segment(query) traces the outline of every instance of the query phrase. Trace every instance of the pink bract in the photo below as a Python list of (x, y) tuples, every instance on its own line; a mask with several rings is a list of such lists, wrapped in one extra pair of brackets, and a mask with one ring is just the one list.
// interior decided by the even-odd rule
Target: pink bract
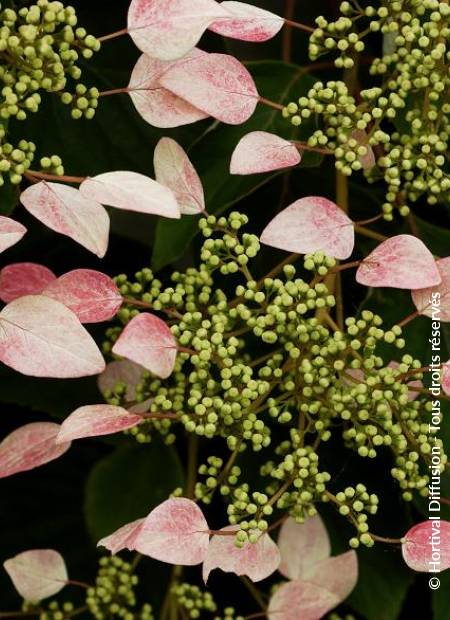
[(177, 63), (164, 72), (160, 79), (160, 83), (167, 89), (209, 115), (225, 123), (235, 125), (243, 123), (251, 117), (255, 110), (259, 97), (254, 81), (247, 69), (238, 60), (230, 55), (214, 54), (205, 54)]
[(154, 0), (132, 0), (128, 14), (128, 30), (130, 35), (137, 47), (149, 56), (163, 60), (175, 60), (183, 57), (197, 44), (204, 32), (216, 19), (228, 17), (228, 13), (214, 0), (172, 0), (168, 1)]
[(68, 576), (66, 566), (63, 558), (57, 551), (49, 549), (37, 549), (23, 552), (5, 561), (3, 565), (5, 569), (12, 581), (18, 593), (28, 602), (37, 603), (43, 599), (53, 596), (63, 589), (68, 580)]
[(159, 377), (165, 379), (172, 373), (175, 364), (177, 353), (177, 344), (174, 337), (165, 322), (158, 317), (149, 313), (141, 313), (135, 317), (128, 323), (113, 347), (113, 353), (126, 358), (142, 366)]
[[(211, 571), (218, 568), (225, 572), (230, 572), (240, 576), (246, 575), (255, 583), (268, 577), (278, 568), (280, 561), (280, 553), (274, 541), (266, 533), (261, 535), (256, 543), (246, 543), (242, 549), (235, 546), (235, 536), (228, 536), (214, 535), (211, 539), (203, 566), (203, 578), (206, 584)], [(220, 530), (225, 532), (238, 530), (236, 526), (227, 526)]]
[(180, 219), (180, 212), (175, 197), (171, 190), (150, 178), (136, 172), (124, 171), (116, 171), (98, 175), (87, 179), (81, 184), (80, 191), (83, 195), (102, 204), (120, 209), (142, 213), (159, 215), (164, 217)]
[(6, 477), (36, 468), (60, 457), (70, 448), (70, 442), (56, 444), (56, 438), (60, 429), (60, 425), (50, 422), (35, 422), (20, 427), (8, 435), (0, 444), (0, 478)]
[(26, 262), (22, 263), (9, 264), (0, 271), (0, 299), (6, 303), (8, 303), (20, 297), (27, 295), (39, 294), (52, 282), (56, 280), (56, 276), (51, 270), (44, 266), (36, 263)]
[(193, 501), (185, 498), (174, 498), (165, 501), (153, 510), (146, 519), (135, 542), (135, 549), (142, 554), (167, 563), (183, 565), (196, 565), (204, 561), (207, 553), (209, 542), (209, 528), (201, 510)]
[(443, 520), (430, 520), (414, 525), (406, 534), (405, 541), (402, 545), (402, 553), (404, 560), (409, 567), (416, 571), (423, 572), (430, 572), (435, 561), (438, 572), (450, 568), (450, 522)]
[(328, 534), (324, 524), (319, 515), (313, 517), (307, 518), (305, 522), (301, 524), (296, 523), (294, 519), (290, 518), (285, 521), (281, 527), (278, 539), (278, 544), (281, 555), (281, 561), (279, 569), (280, 573), (287, 578), (293, 580), (303, 578), (309, 567), (329, 557), (331, 552), (331, 548)]
[(65, 419), (61, 426), (56, 440), (58, 444), (82, 438), (107, 435), (117, 433), (127, 429), (133, 428), (142, 422), (142, 416), (130, 413), (122, 407), (109, 405), (89, 405), (78, 408)]
[(160, 79), (169, 68), (190, 58), (195, 57), (204, 53), (195, 49), (186, 58), (178, 61), (170, 62), (158, 60), (144, 54), (140, 56), (132, 72), (128, 89), (129, 94), (137, 111), (145, 121), (156, 127), (163, 128), (171, 128), (189, 124), (205, 119), (208, 115), (199, 110), (183, 99), (163, 87), (160, 83)]
[(244, 175), (267, 172), (297, 165), (301, 160), (301, 156), (294, 144), (274, 134), (261, 131), (256, 131), (248, 134), (241, 138), (232, 155), (230, 166), (230, 174)]
[(194, 167), (182, 147), (174, 140), (170, 138), (161, 138), (156, 147), (154, 153), (154, 164), (155, 174), (157, 181), (171, 190), (175, 196), (181, 213), (189, 215), (201, 213), (205, 210), (205, 204), (203, 188), (201, 181)]
[(82, 323), (94, 323), (108, 320), (115, 316), (123, 302), (121, 294), (112, 279), (100, 272), (89, 269), (78, 269), (69, 272), (52, 281), (43, 291), (44, 295), (60, 302), (74, 312)]
[(240, 40), (254, 42), (263, 42), (272, 38), (280, 31), (284, 24), (284, 19), (277, 15), (268, 11), (246, 3), (233, 1), (224, 1), (220, 5), (230, 13), (231, 17), (219, 20), (209, 26), (209, 30), (223, 36)]
[(339, 604), (339, 600), (337, 596), (333, 594), (328, 590), (315, 584), (304, 581), (291, 581), (278, 588), (270, 600), (267, 614), (269, 620), (319, 620), (329, 611)]
[(348, 217), (336, 204), (325, 198), (319, 197), (307, 197), (298, 200), (278, 214), (266, 227), (261, 236), (261, 242), (267, 245), (295, 253), (304, 254), (320, 251), (329, 256), (339, 259), (347, 259), (351, 254), (354, 247), (354, 228), (353, 223)]
[(398, 235), (385, 240), (370, 254), (362, 262), (358, 268), (355, 279), (361, 284), (374, 287), (389, 287), (414, 290), (436, 285), (441, 282), (441, 276), (431, 253), (426, 247), (421, 240), (411, 235)]
[(0, 253), (4, 251), (15, 244), (26, 234), (27, 230), (23, 225), (10, 218), (4, 216), (0, 216)]
[[(419, 314), (433, 318), (433, 307), (434, 305), (434, 313), (437, 319), (446, 322), (450, 322), (450, 256), (436, 261), (436, 265), (442, 280), (441, 283), (433, 287), (415, 290), (411, 292), (413, 302)], [(435, 300), (433, 305), (433, 299)]]
[(108, 246), (109, 226), (109, 216), (101, 204), (82, 195), (80, 191), (70, 186), (59, 183), (50, 183), (46, 181), (42, 181), (26, 189), (21, 195), (20, 200), (27, 210), (46, 226), (59, 233), (68, 236), (81, 245), (101, 258), (105, 255)]
[(101, 539), (97, 544), (97, 546), (101, 546), (107, 548), (113, 555), (124, 549), (127, 549), (131, 551), (135, 549), (136, 541), (141, 532), (145, 519), (144, 517), (123, 526), (108, 536)]
[(39, 377), (74, 378), (98, 374), (105, 369), (104, 359), (93, 339), (83, 327), (74, 313), (59, 302), (42, 295), (33, 295), (18, 298), (3, 308), (0, 314), (0, 324), (2, 336), (0, 343), (0, 361), (23, 374)]
[(143, 367), (128, 360), (113, 361), (107, 364), (105, 370), (99, 376), (97, 381), (99, 390), (103, 394), (108, 391), (113, 391), (118, 383), (122, 383), (126, 385), (126, 390), (125, 397), (126, 401), (131, 402), (136, 401), (136, 385), (142, 380), (143, 376), (146, 371)]

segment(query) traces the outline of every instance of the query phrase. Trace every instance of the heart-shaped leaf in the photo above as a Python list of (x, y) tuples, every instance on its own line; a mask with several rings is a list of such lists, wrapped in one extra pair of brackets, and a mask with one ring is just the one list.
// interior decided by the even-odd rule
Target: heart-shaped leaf
[(78, 408), (66, 418), (62, 424), (56, 440), (58, 444), (82, 438), (100, 436), (112, 434), (120, 432), (138, 425), (142, 420), (142, 416), (130, 413), (125, 409), (121, 407), (109, 405), (91, 405)]
[(39, 377), (72, 378), (98, 374), (104, 370), (105, 364), (102, 356), (94, 341), (80, 323), (75, 314), (59, 302), (42, 295), (23, 296), (8, 304), (0, 313), (0, 361), (23, 374)]
[(97, 544), (97, 546), (101, 546), (107, 548), (113, 555), (124, 549), (127, 549), (131, 551), (135, 549), (136, 541), (140, 534), (146, 518), (142, 518), (127, 524), (123, 526), (108, 536), (101, 539)]
[(339, 603), (339, 599), (325, 588), (305, 581), (291, 581), (278, 588), (270, 600), (267, 615), (270, 620), (318, 620)]
[(450, 522), (443, 520), (434, 520), (430, 519), (412, 527), (405, 535), (405, 542), (402, 543), (402, 552), (403, 558), (407, 565), (414, 570), (420, 572), (430, 572), (434, 562), (438, 563), (435, 567), (439, 571), (443, 571), (450, 568)]
[(8, 303), (20, 297), (28, 295), (40, 294), (50, 283), (56, 280), (56, 276), (51, 270), (44, 266), (36, 263), (24, 262), (26, 263), (19, 263), (11, 264), (3, 268), (0, 272), (0, 299), (6, 303)]
[(64, 184), (42, 181), (26, 189), (21, 195), (20, 200), (27, 210), (46, 226), (59, 233), (69, 237), (101, 258), (105, 255), (108, 246), (109, 226), (109, 216), (101, 204), (83, 195), (79, 190)]
[(180, 219), (180, 212), (175, 198), (171, 190), (150, 178), (138, 173), (126, 171), (116, 171), (99, 175), (85, 180), (80, 187), (80, 192), (86, 197), (106, 205), (120, 209), (148, 214), (154, 214), (176, 219)]
[(128, 14), (128, 31), (137, 47), (149, 56), (163, 60), (175, 60), (183, 57), (197, 44), (205, 30), (217, 19), (228, 17), (228, 13), (214, 0), (170, 0), (170, 2), (162, 2), (158, 0), (132, 0)]
[[(246, 543), (243, 548), (236, 547), (234, 536), (224, 535), (214, 535), (211, 539), (203, 566), (203, 578), (206, 584), (211, 571), (218, 568), (225, 572), (230, 572), (240, 576), (246, 575), (254, 582), (260, 581), (271, 575), (278, 568), (280, 561), (280, 553), (274, 541), (266, 533), (261, 535), (256, 543)], [(229, 526), (222, 528), (222, 532), (237, 531), (237, 526)]]
[(412, 300), (417, 309), (420, 314), (433, 318), (433, 305), (435, 316), (441, 321), (450, 322), (450, 256), (436, 261), (436, 265), (442, 280), (437, 286), (412, 291)]
[(10, 218), (4, 216), (0, 216), (0, 253), (4, 251), (18, 242), (25, 234), (27, 230), (23, 225)]
[[(123, 302), (121, 294), (112, 279), (100, 272), (88, 269), (78, 269), (69, 272), (54, 280), (43, 290), (43, 294), (62, 303), (77, 315), (81, 323), (93, 323), (110, 320), (116, 314)], [(1, 287), (1, 272), (0, 274), (0, 289)]]
[(441, 276), (431, 253), (420, 239), (411, 235), (402, 234), (392, 237), (383, 242), (361, 262), (356, 274), (356, 280), (361, 284), (374, 287), (387, 287), (416, 290), (436, 285), (441, 282)]
[(294, 144), (274, 134), (261, 131), (255, 131), (244, 136), (237, 145), (232, 155), (230, 167), (230, 174), (244, 175), (267, 172), (297, 165), (301, 160), (301, 156)]
[(175, 363), (177, 352), (177, 344), (175, 339), (166, 323), (158, 317), (149, 313), (141, 313), (133, 318), (127, 325), (113, 347), (113, 353), (126, 358), (142, 366), (159, 377), (165, 379), (172, 373)]
[(53, 596), (63, 589), (68, 580), (68, 576), (66, 566), (63, 558), (57, 551), (49, 549), (38, 549), (23, 552), (5, 561), (3, 565), (5, 569), (12, 581), (18, 593), (28, 602), (37, 603), (43, 599)]
[(227, 124), (236, 125), (243, 123), (251, 117), (255, 110), (259, 97), (254, 81), (247, 69), (234, 57), (222, 54), (203, 54), (193, 58), (187, 59), (170, 67), (160, 78), (160, 82), (164, 87), (202, 111)]
[(10, 433), (0, 444), (0, 479), (14, 474), (34, 469), (58, 458), (70, 448), (70, 442), (56, 444), (56, 438), (60, 429), (60, 425), (50, 422), (35, 422), (23, 426)]
[(135, 549), (142, 554), (167, 563), (187, 566), (199, 564), (205, 560), (209, 543), (209, 528), (201, 509), (192, 501), (185, 498), (174, 498), (165, 501), (154, 509), (147, 517), (135, 542)]
[(284, 24), (284, 19), (277, 15), (268, 11), (252, 5), (241, 2), (227, 0), (221, 3), (221, 7), (227, 10), (231, 17), (219, 20), (209, 26), (209, 30), (223, 36), (240, 40), (254, 42), (261, 42), (266, 41), (272, 38), (280, 31)]
[(125, 384), (126, 387), (125, 398), (127, 402), (134, 402), (136, 399), (136, 386), (143, 378), (145, 371), (143, 367), (128, 360), (117, 360), (107, 364), (104, 372), (100, 374), (97, 381), (100, 392), (104, 395), (109, 391), (113, 392), (117, 384)]
[(182, 147), (174, 140), (170, 138), (162, 138), (158, 143), (154, 152), (154, 163), (155, 175), (158, 182), (171, 189), (178, 203), (181, 214), (197, 214), (205, 211), (205, 205), (203, 187), (200, 179), (194, 167)]
[[(162, 61), (143, 54), (139, 58), (132, 72), (128, 88), (128, 92), (137, 111), (144, 120), (155, 127), (164, 128), (171, 128), (193, 123), (208, 117), (206, 113), (196, 108), (186, 101), (163, 87), (160, 83), (160, 79), (167, 70), (178, 62), (184, 62), (185, 59), (173, 62)], [(203, 54), (200, 50), (195, 49), (185, 58), (187, 59)]]
[(297, 523), (293, 518), (288, 518), (282, 525), (278, 539), (278, 545), (281, 556), (281, 562), (279, 568), (280, 573), (287, 578), (292, 580), (299, 579), (303, 579), (310, 566), (329, 558), (331, 552), (331, 548), (328, 534), (324, 524), (320, 516), (316, 515), (306, 519), (305, 523)]
[(303, 254), (321, 251), (327, 255), (339, 259), (347, 259), (351, 254), (354, 247), (354, 227), (352, 222), (348, 217), (336, 204), (325, 198), (319, 197), (307, 197), (298, 200), (278, 214), (266, 227), (261, 236), (261, 243), (287, 251)]

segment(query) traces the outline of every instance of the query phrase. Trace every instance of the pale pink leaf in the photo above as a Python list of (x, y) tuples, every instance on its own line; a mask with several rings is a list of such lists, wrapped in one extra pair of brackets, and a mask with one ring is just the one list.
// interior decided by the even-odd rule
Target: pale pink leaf
[(50, 422), (35, 422), (20, 427), (8, 435), (0, 444), (0, 478), (4, 478), (14, 474), (30, 470), (45, 464), (58, 458), (70, 448), (70, 442), (56, 444), (56, 438), (60, 429), (60, 425)]
[(261, 131), (255, 131), (244, 136), (237, 145), (232, 155), (230, 167), (230, 174), (245, 175), (267, 172), (294, 166), (300, 163), (301, 159), (300, 153), (292, 143), (274, 134)]
[(93, 339), (80, 323), (75, 314), (59, 302), (42, 295), (23, 296), (8, 304), (0, 313), (0, 361), (23, 374), (39, 377), (72, 378), (94, 375), (103, 371), (105, 367), (104, 359)]
[(142, 518), (123, 526), (108, 536), (101, 539), (97, 544), (97, 546), (101, 546), (107, 548), (113, 555), (124, 549), (128, 549), (132, 552), (135, 548), (136, 541), (140, 534), (146, 518)]
[[(423, 388), (423, 384), (421, 380), (412, 380), (407, 382), (407, 385), (411, 387), (412, 388), (419, 388), (419, 389)], [(408, 393), (408, 399), (410, 402), (414, 400), (419, 396), (419, 392), (414, 390), (409, 390)], [(394, 369), (398, 368), (399, 364), (399, 363), (393, 360), (387, 366)]]
[(18, 593), (28, 602), (37, 603), (43, 599), (53, 596), (63, 589), (68, 580), (68, 575), (65, 563), (63, 558), (57, 551), (49, 549), (37, 549), (23, 552), (5, 561), (3, 565), (5, 569), (12, 581)]
[(423, 242), (416, 237), (411, 235), (402, 234), (390, 238), (380, 244), (362, 262), (358, 268), (356, 275), (357, 282), (364, 285), (374, 287), (389, 287), (414, 290), (436, 285), (441, 282), (441, 277), (431, 252), (427, 249)]
[[(184, 62), (185, 59), (173, 62), (168, 62), (155, 59), (143, 54), (138, 60), (132, 72), (128, 88), (128, 92), (137, 111), (144, 120), (155, 127), (164, 128), (172, 128), (193, 123), (208, 117), (205, 112), (199, 110), (183, 99), (177, 96), (162, 86), (159, 81), (164, 72), (177, 63)], [(194, 57), (203, 53), (195, 48), (186, 58)]]
[(145, 372), (143, 367), (128, 360), (117, 360), (107, 364), (104, 372), (100, 374), (97, 381), (100, 392), (104, 394), (109, 391), (114, 391), (117, 384), (126, 384), (125, 398), (127, 402), (132, 402), (136, 400), (136, 387), (141, 381)]
[(117, 406), (100, 404), (84, 406), (77, 409), (66, 418), (62, 424), (56, 440), (58, 444), (82, 438), (107, 435), (117, 433), (136, 426), (142, 422), (142, 416), (130, 413), (124, 408)]
[(414, 526), (409, 530), (405, 536), (405, 540), (402, 544), (402, 552), (403, 558), (407, 565), (412, 569), (419, 572), (436, 572), (443, 571), (450, 568), (450, 521), (441, 520), (434, 520), (430, 519)]
[(412, 291), (412, 300), (419, 314), (433, 318), (433, 313), (436, 319), (445, 322), (450, 322), (450, 256), (436, 261), (436, 265), (442, 279), (441, 283), (436, 286)]
[(142, 554), (167, 563), (187, 566), (199, 564), (204, 561), (207, 553), (209, 541), (209, 528), (201, 509), (192, 501), (185, 498), (174, 498), (165, 501), (154, 509), (147, 517), (135, 542), (135, 549)]
[(320, 250), (327, 255), (339, 259), (347, 259), (351, 254), (354, 247), (354, 228), (353, 223), (348, 217), (336, 204), (325, 198), (319, 197), (306, 197), (298, 200), (278, 214), (266, 227), (261, 236), (261, 242), (272, 247), (301, 254), (313, 253)]
[[(246, 543), (243, 548), (236, 547), (234, 536), (228, 536), (214, 535), (211, 539), (203, 566), (203, 579), (206, 584), (211, 571), (218, 568), (225, 572), (230, 572), (240, 576), (246, 575), (255, 583), (268, 577), (278, 568), (280, 561), (280, 553), (277, 546), (267, 533), (263, 533), (255, 544)], [(226, 526), (220, 531), (232, 532), (237, 530), (237, 526)]]
[(366, 147), (366, 153), (358, 157), (359, 162), (364, 170), (369, 170), (374, 167), (376, 163), (376, 159), (375, 154), (372, 148), (368, 143), (369, 139), (367, 133), (363, 130), (356, 129), (351, 132), (351, 137), (357, 141), (359, 145)]
[(442, 371), (441, 382), (442, 388), (445, 394), (450, 396), (450, 360), (449, 360), (443, 364)]
[(339, 602), (345, 601), (356, 585), (358, 578), (358, 565), (357, 554), (353, 549), (348, 552), (324, 559), (308, 566), (308, 561), (306, 563), (303, 580), (321, 587), (325, 588), (339, 599)]
[(318, 620), (323, 617), (326, 613), (338, 605), (340, 601), (338, 597), (328, 590), (315, 584), (298, 580), (286, 583), (277, 589), (275, 593), (270, 600), (267, 614), (269, 620)]
[(281, 562), (279, 568), (280, 573), (284, 576), (292, 580), (297, 579), (303, 579), (306, 573), (311, 566), (329, 557), (331, 552), (329, 537), (323, 522), (319, 514), (306, 519), (304, 523), (298, 523), (292, 518), (288, 518), (283, 524), (281, 528), (278, 540), (278, 545), (281, 556)]
[(186, 153), (178, 143), (172, 139), (164, 137), (160, 140), (157, 145), (154, 152), (154, 161), (155, 175), (158, 182), (171, 189), (178, 203), (181, 214), (197, 214), (205, 211), (205, 205), (203, 187), (200, 179), (194, 167), (188, 157)]
[(20, 200), (25, 207), (31, 214), (48, 227), (61, 234), (68, 236), (81, 245), (101, 258), (105, 255), (108, 246), (109, 226), (109, 218), (108, 214), (101, 204), (84, 196), (78, 189), (59, 183), (50, 183), (45, 180), (26, 189), (21, 195)]
[(216, 19), (228, 17), (228, 13), (214, 0), (172, 0), (168, 1), (154, 0), (132, 0), (128, 14), (128, 31), (136, 46), (142, 51), (150, 56), (163, 60), (175, 60), (183, 57), (197, 44), (204, 32)]
[(108, 320), (115, 316), (123, 302), (122, 296), (112, 279), (103, 273), (89, 269), (77, 269), (64, 274), (52, 282), (43, 290), (43, 294), (60, 302), (74, 312), (82, 323), (94, 323)]
[(268, 11), (246, 3), (233, 1), (224, 1), (220, 5), (231, 14), (230, 18), (216, 21), (208, 28), (212, 31), (223, 36), (240, 40), (254, 42), (263, 42), (272, 38), (280, 31), (284, 24), (284, 19), (277, 15)]
[(148, 398), (144, 400), (133, 405), (129, 407), (129, 412), (132, 413), (139, 415), (149, 412), (151, 404), (153, 403), (154, 399), (152, 398)]
[(4, 216), (0, 216), (0, 253), (4, 251), (10, 247), (14, 245), (26, 234), (27, 230), (23, 225), (10, 218)]
[(159, 377), (165, 379), (172, 373), (175, 364), (177, 353), (177, 344), (175, 339), (166, 323), (158, 317), (149, 313), (141, 313), (133, 318), (127, 325), (113, 347), (113, 353), (139, 364)]
[(160, 215), (169, 218), (180, 219), (180, 212), (173, 192), (154, 180), (139, 173), (127, 171), (116, 171), (98, 175), (87, 179), (81, 184), (80, 189), (81, 193), (88, 198), (95, 200), (103, 204), (120, 209), (148, 214)]
[(52, 271), (46, 267), (36, 263), (25, 262), (19, 263), (11, 264), (3, 268), (0, 272), (0, 299), (6, 303), (8, 303), (22, 296), (29, 295), (39, 294), (52, 282), (57, 279)]
[(194, 57), (174, 65), (166, 71), (160, 78), (160, 83), (166, 88), (175, 94), (216, 119), (228, 124), (235, 125), (243, 123), (251, 117), (255, 110), (259, 97), (254, 81), (247, 69), (234, 57), (228, 55), (212, 53)]

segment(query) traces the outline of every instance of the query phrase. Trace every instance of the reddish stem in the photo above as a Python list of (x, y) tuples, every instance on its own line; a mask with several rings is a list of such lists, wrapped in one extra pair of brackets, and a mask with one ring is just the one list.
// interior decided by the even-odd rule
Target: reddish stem
[(294, 140), (294, 141), (291, 142), (299, 149), (307, 151), (316, 152), (326, 155), (332, 155), (333, 151), (324, 147), (315, 147), (311, 146), (304, 142)]
[[(136, 415), (141, 415), (143, 418), (148, 419), (166, 419), (177, 420), (178, 416), (174, 413), (154, 413), (150, 412), (148, 413), (138, 414)], [(132, 414), (134, 413), (132, 412), (128, 412)]]
[(98, 97), (107, 96), (118, 94), (129, 93), (130, 89), (127, 87), (121, 87), (123, 88), (118, 88), (100, 92)]
[(383, 215), (381, 214), (378, 215), (368, 219), (354, 222), (354, 225), (357, 226), (362, 226), (373, 223), (383, 218)]
[(302, 23), (297, 22), (289, 19), (285, 19), (284, 21), (287, 26), (301, 30), (305, 32), (311, 33), (315, 31), (315, 28)]
[(120, 30), (103, 36), (98, 38), (98, 41), (102, 42), (106, 41), (123, 36), (127, 34), (128, 34), (128, 30), (129, 29), (125, 28)]
[(403, 319), (399, 322), (397, 324), (398, 326), (403, 327), (407, 324), (414, 319), (419, 316), (419, 312), (416, 310), (408, 315)]
[(272, 108), (278, 110), (282, 111), (284, 108), (284, 106), (280, 104), (260, 96), (259, 101), (260, 103)]
[(53, 181), (70, 183), (79, 184), (83, 182), (87, 177), (70, 176), (62, 175), (56, 175), (48, 173), (31, 170), (26, 171), (23, 175), (30, 180), (40, 179), (41, 180)]

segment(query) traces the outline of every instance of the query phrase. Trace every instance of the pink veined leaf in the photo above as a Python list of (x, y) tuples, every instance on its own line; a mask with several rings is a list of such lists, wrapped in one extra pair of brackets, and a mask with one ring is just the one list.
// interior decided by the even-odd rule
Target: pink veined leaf
[[(407, 382), (407, 385), (411, 387), (412, 388), (423, 388), (423, 384), (421, 380), (413, 380)], [(408, 399), (410, 402), (414, 400), (419, 396), (419, 392), (413, 390), (409, 390), (411, 391), (408, 391)], [(389, 362), (388, 367), (396, 369), (399, 365), (399, 363), (393, 360), (394, 361)]]
[(442, 279), (440, 284), (436, 286), (411, 291), (413, 302), (419, 314), (433, 318), (433, 299), (435, 300), (434, 307), (434, 313), (439, 320), (445, 322), (450, 322), (450, 256), (436, 261), (437, 268)]
[(441, 372), (441, 383), (444, 393), (450, 396), (450, 360), (448, 360), (448, 361), (444, 363)]
[(230, 166), (230, 174), (245, 175), (267, 172), (294, 166), (300, 163), (301, 159), (301, 155), (295, 146), (290, 142), (274, 134), (261, 131), (255, 131), (244, 136), (237, 145), (232, 155)]
[(105, 369), (98, 377), (97, 382), (99, 390), (103, 395), (108, 391), (114, 391), (115, 387), (118, 383), (125, 384), (126, 386), (125, 398), (127, 402), (134, 402), (136, 399), (136, 386), (142, 379), (146, 371), (143, 367), (129, 360), (117, 360), (107, 364)]
[(66, 273), (50, 283), (43, 291), (44, 295), (60, 302), (66, 306), (77, 315), (81, 323), (95, 323), (109, 320), (117, 313), (123, 302), (122, 296), (112, 279), (103, 273), (89, 269), (78, 269)]
[(127, 171), (116, 171), (98, 175), (87, 179), (81, 184), (80, 191), (85, 196), (106, 205), (120, 209), (148, 214), (160, 215), (164, 217), (180, 219), (180, 212), (175, 197), (172, 191), (154, 180), (139, 173)]
[(22, 237), (26, 234), (27, 230), (23, 225), (10, 218), (4, 216), (0, 216), (0, 253), (12, 246), (22, 239)]
[(320, 251), (329, 256), (339, 259), (347, 259), (352, 253), (354, 246), (354, 228), (353, 223), (343, 211), (334, 203), (324, 197), (306, 197), (298, 200), (278, 214), (266, 227), (261, 236), (261, 242), (272, 247), (301, 254), (305, 254)]
[(38, 603), (43, 599), (53, 596), (63, 589), (68, 580), (68, 575), (66, 566), (63, 558), (57, 551), (49, 549), (37, 549), (23, 552), (5, 561), (3, 565), (5, 569), (12, 581), (17, 591), (27, 602), (34, 603)]
[(195, 49), (182, 60), (170, 62), (158, 60), (144, 54), (140, 56), (132, 72), (128, 88), (128, 92), (137, 111), (144, 120), (155, 127), (164, 128), (173, 128), (193, 123), (208, 117), (206, 113), (196, 108), (186, 101), (163, 87), (160, 83), (160, 78), (169, 68), (191, 58), (205, 53), (199, 50)]
[(280, 31), (284, 24), (284, 19), (277, 15), (268, 11), (246, 3), (233, 1), (225, 1), (221, 3), (222, 8), (226, 9), (232, 16), (227, 19), (222, 19), (215, 22), (208, 29), (222, 36), (245, 41), (256, 42), (264, 42), (274, 37)]
[(302, 580), (314, 584), (325, 589), (338, 598), (340, 602), (344, 601), (352, 591), (356, 585), (358, 578), (358, 564), (357, 555), (354, 549), (336, 556), (327, 558), (306, 567)]
[(128, 31), (136, 46), (142, 51), (152, 57), (164, 60), (175, 60), (183, 57), (197, 44), (204, 32), (215, 20), (228, 17), (228, 13), (214, 0), (172, 0), (164, 2), (160, 0), (132, 0), (128, 14)]
[(329, 558), (331, 552), (331, 548), (328, 534), (324, 524), (320, 516), (316, 515), (309, 518), (303, 523), (296, 523), (293, 518), (288, 518), (282, 525), (278, 539), (278, 545), (281, 556), (281, 562), (279, 568), (280, 573), (287, 578), (292, 580), (299, 579), (303, 579), (309, 568), (319, 562)]
[(74, 313), (59, 302), (42, 295), (23, 296), (4, 307), (0, 314), (0, 361), (25, 375), (40, 377), (65, 378), (74, 378), (98, 374), (105, 369), (104, 359), (93, 339), (83, 327)]
[(269, 620), (319, 620), (329, 611), (339, 604), (339, 598), (331, 592), (325, 588), (309, 582), (296, 580), (284, 584), (278, 588), (270, 600), (267, 614)]
[(365, 154), (358, 157), (359, 162), (360, 162), (363, 169), (366, 170), (373, 168), (376, 163), (375, 153), (371, 147), (368, 142), (368, 137), (367, 133), (363, 130), (356, 129), (351, 132), (351, 137), (355, 139), (360, 145), (366, 147), (367, 150)]
[(412, 569), (419, 572), (429, 572), (433, 566), (432, 563), (436, 562), (435, 566), (440, 572), (450, 568), (450, 521), (441, 520), (433, 520), (429, 519), (414, 526), (408, 531), (402, 544), (402, 553), (405, 563)]
[[(235, 536), (228, 536), (214, 535), (211, 539), (203, 566), (203, 579), (206, 584), (211, 571), (218, 568), (225, 572), (230, 572), (240, 576), (245, 575), (255, 582), (261, 581), (271, 575), (278, 568), (280, 561), (280, 553), (277, 546), (267, 533), (261, 535), (256, 543), (246, 543), (243, 548), (237, 548), (235, 544)], [(237, 526), (228, 526), (221, 529), (221, 531), (237, 531)]]
[(205, 210), (205, 204), (203, 188), (201, 181), (195, 169), (184, 150), (175, 140), (165, 137), (160, 140), (157, 145), (154, 152), (154, 161), (155, 175), (158, 182), (171, 189), (177, 201), (181, 213), (190, 215), (200, 213)]
[(172, 372), (175, 364), (177, 353), (177, 344), (175, 339), (166, 323), (158, 317), (149, 313), (141, 313), (133, 318), (127, 325), (113, 347), (113, 353), (139, 364), (162, 379), (167, 378)]
[(126, 548), (132, 552), (135, 548), (136, 541), (140, 534), (146, 518), (142, 518), (123, 526), (108, 536), (101, 539), (97, 544), (97, 546), (101, 546), (107, 548), (113, 555)]
[(385, 240), (370, 254), (364, 259), (358, 268), (355, 279), (361, 284), (374, 287), (388, 287), (413, 290), (433, 286), (441, 282), (441, 277), (433, 257), (422, 241), (411, 235), (398, 235)]
[(56, 440), (60, 427), (57, 423), (45, 422), (35, 422), (23, 426), (10, 433), (0, 444), (0, 478), (4, 478), (18, 473), (34, 469), (58, 458), (70, 448), (70, 442), (57, 444)]
[(213, 54), (203, 54), (176, 64), (167, 70), (160, 78), (160, 83), (166, 88), (175, 94), (216, 119), (228, 124), (237, 125), (246, 122), (254, 113), (259, 97), (253, 78), (243, 64), (233, 57), (228, 55), (211, 53)]
[(167, 563), (187, 566), (200, 564), (206, 558), (209, 542), (209, 528), (201, 509), (192, 501), (185, 498), (174, 498), (165, 501), (154, 509), (147, 517), (135, 542), (135, 549), (142, 554)]
[(22, 296), (29, 295), (39, 294), (52, 282), (56, 280), (56, 276), (51, 270), (44, 266), (36, 263), (25, 262), (11, 264), (3, 268), (0, 272), (0, 299), (6, 303), (8, 303)]
[(117, 433), (127, 429), (133, 428), (142, 422), (142, 416), (131, 413), (122, 407), (110, 405), (90, 405), (78, 408), (66, 418), (62, 424), (56, 440), (58, 444), (82, 438), (107, 435)]
[(69, 237), (99, 257), (103, 257), (107, 251), (109, 232), (109, 216), (103, 206), (97, 202), (88, 198), (75, 188), (59, 183), (50, 183), (46, 181), (42, 181), (26, 189), (21, 195), (20, 199), (22, 203), (29, 212), (46, 226), (59, 233)]

